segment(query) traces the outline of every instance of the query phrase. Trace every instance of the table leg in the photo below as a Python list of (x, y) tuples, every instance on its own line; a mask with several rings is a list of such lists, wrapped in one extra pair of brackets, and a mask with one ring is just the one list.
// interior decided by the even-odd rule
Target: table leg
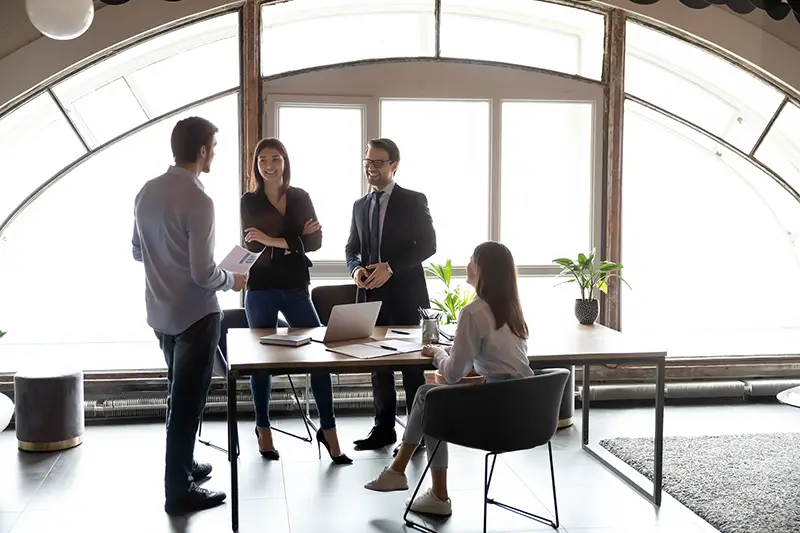
[(654, 450), (654, 477), (652, 494), (643, 482), (648, 482), (641, 474), (632, 472), (633, 469), (611, 453), (601, 447), (596, 449), (588, 443), (589, 419), (589, 365), (584, 365), (584, 384), (582, 398), (582, 416), (583, 420), (582, 435), (582, 449), (616, 475), (628, 485), (657, 506), (661, 506), (662, 496), (663, 456), (663, 424), (665, 404), (665, 360), (661, 359), (657, 364), (656, 373), (656, 396)]
[(234, 372), (228, 371), (227, 398), (228, 447), (229, 458), (231, 473), (231, 525), (233, 531), (238, 531), (238, 458), (236, 452), (238, 448), (238, 443), (236, 393), (236, 376)]
[(663, 455), (663, 430), (665, 393), (665, 360), (662, 359), (657, 365), (656, 386), (655, 432), (654, 445), (654, 487), (653, 500), (656, 505), (660, 507), (662, 495), (662, 477)]
[(586, 364), (583, 369), (583, 378), (582, 399), (581, 403), (582, 411), (582, 439), (583, 445), (588, 445), (589, 441), (589, 422), (590, 400), (590, 365)]

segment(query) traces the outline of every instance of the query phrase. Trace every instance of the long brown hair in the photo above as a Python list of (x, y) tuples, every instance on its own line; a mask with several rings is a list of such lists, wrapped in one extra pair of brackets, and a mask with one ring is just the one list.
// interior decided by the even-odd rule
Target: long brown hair
[(518, 289), (516, 266), (510, 250), (503, 244), (491, 241), (482, 243), (474, 250), (472, 258), (478, 272), (478, 279), (475, 287), (477, 296), (488, 304), (494, 316), (496, 329), (501, 329), (506, 323), (513, 334), (522, 339), (528, 339), (528, 328), (523, 315)]
[(264, 182), (258, 167), (258, 160), (259, 154), (263, 149), (268, 148), (274, 149), (282, 156), (284, 164), (284, 169), (282, 179), (282, 184), (280, 190), (280, 196), (283, 196), (290, 185), (291, 177), (291, 166), (287, 150), (284, 144), (278, 139), (273, 137), (261, 139), (256, 146), (253, 156), (251, 169), (250, 184), (249, 191), (264, 194)]

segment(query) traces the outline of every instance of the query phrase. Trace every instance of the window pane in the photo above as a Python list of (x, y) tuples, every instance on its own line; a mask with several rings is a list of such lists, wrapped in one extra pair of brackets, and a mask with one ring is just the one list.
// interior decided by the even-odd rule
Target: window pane
[(437, 236), (437, 253), (429, 261), (442, 263), (449, 258), (456, 265), (466, 265), (476, 245), (488, 239), (488, 200), (490, 165), (490, 103), (485, 101), (414, 100), (381, 100), (381, 136), (390, 138), (397, 143), (401, 154), (401, 161), (396, 178), (399, 185), (424, 193), (427, 197)]
[(795, 191), (800, 191), (800, 132), (797, 127), (800, 122), (800, 107), (792, 103), (788, 103), (784, 108), (761, 144), (754, 156), (784, 179)]
[[(238, 13), (231, 13), (195, 23), (142, 42), (111, 56), (57, 84), (53, 89), (92, 148), (146, 121), (207, 96), (239, 86)], [(124, 113), (135, 100), (147, 115), (132, 115), (126, 112), (122, 121), (118, 118), (120, 97), (125, 102)], [(91, 96), (109, 86), (112, 82), (116, 82), (114, 95)], [(84, 116), (87, 106), (91, 106), (91, 116)], [(76, 103), (83, 99), (84, 107), (79, 109)], [(108, 130), (117, 132), (109, 137)]]
[(566, 278), (545, 276), (541, 277), (518, 277), (518, 287), (524, 315), (534, 337), (536, 330), (551, 324), (570, 324), (577, 323), (574, 314), (574, 305), (575, 299), (580, 297), (580, 292), (575, 284), (561, 284)]
[[(140, 96), (151, 118), (159, 116), (187, 104), (239, 85), (239, 38), (235, 35), (218, 39), (211, 43), (187, 49), (131, 73), (127, 78)], [(227, 35), (231, 31), (225, 31), (222, 35)], [(180, 86), (179, 90), (172, 89)]]
[(441, 56), (446, 57), (474, 59), (503, 62), (541, 68), (600, 80), (602, 68), (604, 33), (604, 17), (598, 14), (565, 6), (530, 0), (442, 0), (441, 11)]
[(800, 296), (800, 287), (785, 280), (795, 278), (800, 270), (797, 252), (789, 238), (800, 229), (800, 205), (766, 175), (730, 151), (711, 154), (676, 133), (685, 127), (662, 116), (660, 124), (642, 117), (637, 104), (627, 103), (625, 113), (622, 249), (623, 274), (633, 288), (622, 291), (622, 325), (624, 330), (660, 334), (668, 337), (705, 331), (800, 326), (795, 303)]
[[(559, 284), (565, 279), (552, 276), (535, 277), (518, 277), (518, 288), (524, 316), (534, 337), (537, 330), (555, 324), (577, 324), (574, 315), (574, 301), (579, 295), (579, 291), (574, 284)], [(428, 278), (428, 292), (432, 298), (442, 298), (445, 287), (441, 281)], [(458, 287), (462, 290), (475, 290), (466, 283), (465, 277), (451, 278), (451, 288)], [(516, 262), (518, 257), (514, 256)]]
[(279, 137), (287, 148), (292, 163), (292, 184), (305, 190), (310, 194), (319, 220), (323, 227), (323, 244), (320, 250), (309, 254), (312, 261), (344, 261), (344, 248), (349, 235), (351, 212), (354, 201), (361, 196), (361, 182), (363, 178), (360, 163), (364, 144), (362, 128), (364, 110), (360, 107), (333, 107), (281, 104), (278, 109), (277, 125)]
[(735, 66), (721, 57), (681, 40), (630, 22), (627, 25), (625, 80), (625, 91), (646, 100), (690, 121), (748, 153), (784, 98), (781, 93), (741, 68)]
[(553, 102), (509, 101), (502, 103), (501, 152), (501, 239), (512, 251), (518, 264), (550, 264), (554, 258), (589, 250), (591, 246), (593, 131), (594, 104), (586, 102)]
[(261, 71), (264, 76), (313, 67), (366, 59), (434, 55), (434, 2), (426, 0), (294, 0), (267, 5), (262, 8), (262, 34)]
[(48, 94), (42, 94), (0, 119), (0, 138), (3, 142), (0, 146), (0, 223), (40, 185), (85, 153), (85, 149), (52, 99)]
[[(208, 118), (219, 128), (218, 143), (211, 173), (200, 176), (206, 191), (214, 200), (216, 212), (216, 257), (218, 261), (240, 240), (239, 203), (240, 194), (238, 96), (233, 94), (156, 124), (96, 154), (53, 185), (14, 221), (5, 233), (7, 243), (0, 256), (4, 276), (0, 276), (0, 323), (5, 330), (13, 331), (15, 342), (61, 343), (82, 342), (154, 341), (153, 333), (146, 324), (143, 267), (131, 257), (134, 197), (145, 182), (165, 172), (172, 161), (169, 139), (174, 123), (191, 114)], [(218, 293), (222, 307), (239, 306), (239, 293), (230, 292)], [(44, 249), (50, 259), (37, 262), (29, 259), (41, 255)], [(131, 154), (147, 154), (147, 157), (131, 157)], [(97, 261), (103, 263), (99, 268), (90, 265)], [(67, 238), (41, 237), (56, 234)], [(20, 283), (20, 280), (37, 280), (32, 283)], [(114, 357), (113, 349), (109, 349), (108, 357)]]
[[(91, 146), (98, 146), (126, 132), (147, 121), (147, 117), (139, 102), (131, 91), (125, 79), (120, 78), (80, 98), (73, 103), (73, 118), (77, 115), (91, 134), (91, 138), (87, 138), (87, 143)], [(107, 114), (113, 109), (113, 119)]]

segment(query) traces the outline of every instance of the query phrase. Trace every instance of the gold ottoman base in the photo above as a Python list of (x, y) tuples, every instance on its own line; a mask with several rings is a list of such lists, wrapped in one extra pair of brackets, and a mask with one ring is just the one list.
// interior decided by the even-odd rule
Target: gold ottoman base
[(568, 427), (573, 425), (573, 422), (572, 417), (571, 417), (564, 419), (560, 419), (558, 422), (558, 426), (556, 426), (560, 429)]
[(56, 442), (42, 443), (27, 442), (18, 440), (18, 448), (23, 451), (34, 452), (48, 452), (61, 451), (76, 447), (82, 443), (82, 436), (78, 436), (78, 437), (71, 439)]

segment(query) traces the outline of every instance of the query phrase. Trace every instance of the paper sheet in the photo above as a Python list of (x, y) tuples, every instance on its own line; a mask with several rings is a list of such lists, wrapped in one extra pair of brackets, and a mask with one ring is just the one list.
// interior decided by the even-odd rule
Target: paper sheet
[(418, 343), (393, 340), (386, 340), (382, 341), (370, 342), (359, 344), (352, 344), (336, 347), (327, 348), (328, 351), (362, 359), (374, 358), (416, 352), (422, 350), (422, 345)]
[(421, 336), (420, 330), (404, 330), (402, 329), (392, 330), (391, 329), (386, 332), (385, 339), (393, 339), (415, 341), (419, 341)]
[(421, 351), (423, 347), (422, 343), (417, 342), (391, 339), (391, 340), (378, 341), (365, 343), (366, 346), (370, 346), (374, 348), (385, 350), (386, 349), (394, 349), (390, 350), (395, 354), (409, 353)]
[(261, 252), (257, 253), (251, 252), (236, 244), (231, 251), (219, 264), (219, 268), (232, 272), (240, 274), (246, 274), (262, 253)]

